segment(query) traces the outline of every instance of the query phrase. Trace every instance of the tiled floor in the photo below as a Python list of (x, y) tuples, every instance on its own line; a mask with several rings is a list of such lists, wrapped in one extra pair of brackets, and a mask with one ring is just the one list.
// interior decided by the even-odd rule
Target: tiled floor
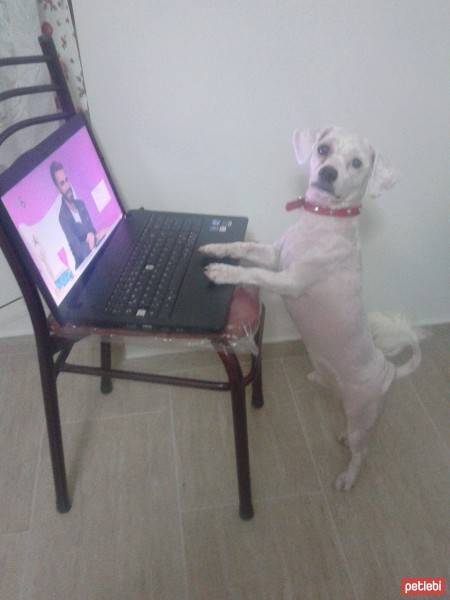
[[(65, 450), (73, 507), (67, 515), (56, 513), (34, 345), (26, 340), (0, 340), (0, 600), (202, 600), (291, 600), (388, 600), (400, 598), (401, 577), (449, 576), (450, 547), (449, 414), (449, 366), (450, 326), (440, 326), (423, 344), (424, 361), (413, 377), (397, 382), (390, 390), (385, 411), (373, 436), (370, 453), (356, 488), (347, 494), (334, 491), (333, 481), (347, 461), (347, 451), (336, 440), (344, 421), (338, 400), (307, 382), (308, 360), (300, 344), (267, 349), (264, 365), (265, 408), (257, 411), (249, 406), (249, 434), (255, 518), (247, 523), (238, 518), (231, 410), (229, 395), (116, 381), (113, 394), (102, 397), (95, 379), (64, 374), (59, 381)], [(164, 369), (206, 378), (217, 376), (222, 369), (210, 353), (138, 360), (131, 366)], [(77, 351), (81, 358), (90, 359), (94, 350), (88, 342)]]

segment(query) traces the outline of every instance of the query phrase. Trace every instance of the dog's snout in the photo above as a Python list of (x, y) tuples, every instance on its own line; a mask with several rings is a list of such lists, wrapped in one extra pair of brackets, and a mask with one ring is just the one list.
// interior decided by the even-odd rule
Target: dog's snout
[(329, 183), (333, 183), (338, 177), (338, 171), (333, 167), (329, 166), (325, 166), (320, 169), (320, 170), (318, 174), (319, 176), (319, 180), (323, 182)]

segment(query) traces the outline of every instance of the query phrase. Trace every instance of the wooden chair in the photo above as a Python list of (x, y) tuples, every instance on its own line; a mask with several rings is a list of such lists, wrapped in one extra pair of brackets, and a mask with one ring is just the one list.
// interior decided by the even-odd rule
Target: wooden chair
[[(123, 330), (100, 330), (86, 327), (60, 326), (51, 315), (47, 317), (48, 310), (44, 305), (35, 283), (29, 277), (2, 224), (0, 222), (0, 245), (20, 288), (31, 318), (36, 343), (56, 497), (57, 510), (62, 513), (68, 512), (71, 507), (67, 484), (57, 390), (57, 375), (63, 371), (101, 377), (101, 390), (104, 394), (111, 392), (113, 379), (127, 379), (179, 386), (230, 392), (232, 408), (239, 498), (239, 513), (242, 519), (251, 519), (254, 513), (252, 504), (250, 476), (245, 391), (247, 385), (252, 384), (252, 405), (256, 408), (263, 407), (261, 355), (264, 321), (264, 309), (255, 290), (236, 289), (232, 301), (227, 325), (222, 333), (206, 336), (176, 335), (188, 341), (200, 337), (205, 338), (221, 359), (228, 377), (223, 381), (211, 381), (129, 371), (113, 368), (111, 364), (111, 341), (114, 335), (134, 335)], [(19, 130), (32, 125), (67, 120), (76, 113), (52, 39), (42, 35), (39, 39), (43, 55), (4, 58), (0, 58), (0, 67), (38, 63), (46, 63), (50, 77), (50, 84), (0, 90), (0, 101), (19, 96), (48, 92), (56, 94), (59, 100), (60, 112), (28, 119), (9, 125), (0, 135), (0, 145), (10, 136)], [(67, 363), (68, 357), (74, 345), (80, 340), (91, 334), (97, 335), (100, 342), (101, 367), (94, 367)], [(244, 375), (235, 350), (235, 342), (249, 333), (253, 332), (258, 354), (252, 354), (250, 371)], [(157, 335), (145, 333), (133, 333), (141, 337), (146, 336), (150, 344)]]

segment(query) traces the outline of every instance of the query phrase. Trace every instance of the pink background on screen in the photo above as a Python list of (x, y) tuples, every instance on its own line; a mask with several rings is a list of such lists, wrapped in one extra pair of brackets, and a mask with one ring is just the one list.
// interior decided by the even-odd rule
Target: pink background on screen
[[(54, 152), (2, 198), (12, 219), (17, 227), (21, 224), (33, 225), (43, 218), (59, 194), (50, 174), (50, 165), (54, 160), (61, 163), (75, 193), (75, 197), (84, 202), (96, 230), (109, 227), (119, 218), (121, 211), (102, 165), (86, 129), (82, 128), (78, 131), (58, 149)], [(104, 208), (100, 214), (90, 192), (103, 178), (112, 200)], [(19, 198), (26, 203), (26, 209), (20, 205)]]

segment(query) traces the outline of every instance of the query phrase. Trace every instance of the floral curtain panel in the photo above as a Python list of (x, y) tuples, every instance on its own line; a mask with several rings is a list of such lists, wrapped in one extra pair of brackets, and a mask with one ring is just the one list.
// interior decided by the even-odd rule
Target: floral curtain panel
[[(37, 39), (41, 32), (52, 36), (77, 110), (87, 110), (88, 106), (75, 32), (68, 0), (0, 0), (0, 56), (16, 56), (34, 54), (39, 54), (41, 50)], [(40, 94), (10, 99), (0, 103), (0, 131), (10, 124), (30, 117), (55, 111), (55, 99), (49, 94)], [(22, 153), (38, 143), (58, 126), (55, 124), (47, 124), (20, 131), (5, 142), (0, 148), (0, 172)], [(48, 81), (48, 72), (46, 66), (41, 64), (34, 64), (17, 67), (12, 66), (0, 69), (0, 90), (10, 89), (17, 86), (29, 86)]]
[(57, 49), (64, 72), (66, 77), (73, 101), (78, 110), (82, 109), (86, 111), (88, 107), (86, 93), (76, 37), (71, 11), (67, 0), (37, 0), (38, 6), (38, 12), (42, 33), (52, 36), (54, 42)]

